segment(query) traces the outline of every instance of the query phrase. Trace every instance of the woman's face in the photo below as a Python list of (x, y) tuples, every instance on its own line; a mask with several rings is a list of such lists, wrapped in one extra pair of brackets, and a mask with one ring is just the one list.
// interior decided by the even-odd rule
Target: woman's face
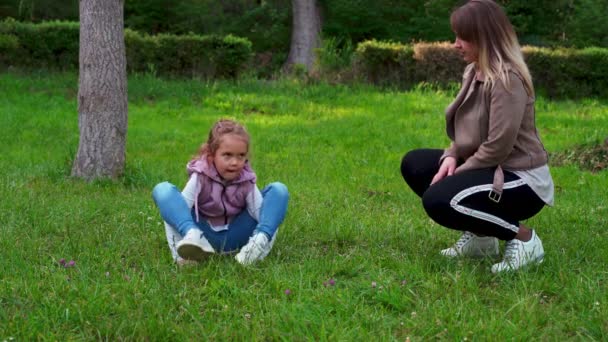
[(461, 55), (465, 62), (470, 63), (478, 61), (478, 49), (476, 45), (467, 41), (463, 40), (457, 36), (454, 43), (454, 47)]

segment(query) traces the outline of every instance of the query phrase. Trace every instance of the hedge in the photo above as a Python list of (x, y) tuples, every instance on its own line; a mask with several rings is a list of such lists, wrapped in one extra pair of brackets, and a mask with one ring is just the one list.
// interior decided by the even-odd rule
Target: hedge
[(359, 43), (355, 51), (354, 66), (356, 72), (361, 74), (374, 84), (404, 86), (409, 85), (415, 82), (414, 74), (415, 68), (414, 49), (409, 45), (399, 43), (372, 40)]
[(7, 36), (16, 40), (16, 44), (9, 47), (0, 45), (0, 52), (3, 56), (1, 63), (7, 66), (34, 67), (39, 68), (68, 69), (78, 67), (78, 62), (79, 28), (78, 23), (68, 22), (47, 22), (35, 25), (23, 23), (10, 19), (0, 22), (0, 36)]
[[(252, 54), (252, 45), (249, 40), (231, 35), (225, 36), (210, 35), (206, 36), (192, 34), (179, 36), (166, 34), (153, 36), (125, 29), (125, 40), (128, 72), (150, 72), (164, 76), (183, 76), (209, 78), (218, 77), (237, 77), (247, 64)], [(9, 19), (0, 22), (0, 66), (7, 67), (11, 66), (36, 69), (40, 68), (64, 70), (73, 70), (78, 68), (79, 40), (79, 23), (55, 21), (38, 24), (24, 23)]]
[(551, 97), (584, 97), (589, 96), (608, 97), (608, 48), (564, 49), (554, 49), (531, 47), (524, 47), (523, 52), (535, 84), (542, 92)]
[[(452, 48), (452, 44), (447, 42), (437, 43), (417, 43), (409, 45), (371, 40), (359, 44), (356, 49), (354, 67), (363, 78), (376, 84), (403, 87), (408, 87), (421, 82), (427, 82), (442, 86), (461, 81), (462, 74), (465, 65), (460, 55)], [(608, 48), (566, 49), (554, 49), (523, 46), (522, 51), (533, 78), (534, 85), (539, 93), (552, 97), (580, 98), (585, 97), (608, 97)]]
[[(126, 29), (125, 36), (128, 72), (150, 72), (160, 76), (181, 76), (207, 78), (223, 77), (234, 78), (241, 74), (252, 57), (252, 44), (248, 39), (232, 36), (171, 35), (165, 34), (152, 36)], [(384, 41), (369, 40), (358, 44), (353, 61), (352, 69), (355, 75), (377, 84), (387, 86), (408, 87), (423, 82), (444, 86), (461, 80), (464, 62), (449, 42), (404, 44)], [(551, 97), (608, 97), (608, 48), (554, 49), (525, 46), (523, 52), (538, 92)], [(79, 39), (79, 23), (54, 21), (38, 24), (24, 23), (9, 19), (0, 22), (0, 67), (43, 68), (65, 70), (74, 70), (78, 68)]]

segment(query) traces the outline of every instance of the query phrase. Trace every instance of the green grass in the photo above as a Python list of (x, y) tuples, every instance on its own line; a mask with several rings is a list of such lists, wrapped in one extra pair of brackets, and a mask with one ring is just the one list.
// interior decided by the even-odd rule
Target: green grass
[[(492, 275), (488, 269), (495, 260), (444, 260), (437, 252), (455, 241), (459, 234), (436, 225), (426, 217), (417, 197), (407, 188), (399, 173), (400, 158), (408, 149), (446, 146), (443, 111), (455, 93), (421, 89), (406, 92), (390, 91), (361, 86), (304, 85), (295, 81), (266, 82), (262, 81), (225, 82), (163, 81), (141, 76), (129, 79), (129, 117), (126, 176), (117, 181), (82, 182), (68, 177), (78, 143), (76, 74), (28, 75), (5, 73), (0, 75), (0, 271), (0, 340), (211, 340), (437, 340), (608, 340), (608, 208), (607, 199), (608, 172), (590, 173), (571, 165), (552, 167), (556, 188), (556, 203), (529, 221), (543, 240), (547, 254), (543, 265), (512, 274)], [(288, 185), (291, 195), (287, 217), (271, 255), (256, 267), (243, 268), (229, 256), (217, 256), (197, 267), (178, 269), (171, 261), (158, 213), (149, 195), (153, 186), (164, 179), (183, 187), (186, 181), (185, 164), (205, 137), (212, 122), (223, 116), (236, 118), (246, 125), (253, 137), (252, 160), (261, 185), (278, 180)], [(556, 101), (539, 98), (537, 122), (548, 150), (555, 152), (606, 138), (608, 123), (606, 100)], [(77, 262), (68, 269), (57, 265), (61, 258)], [(323, 286), (330, 279), (335, 279), (335, 286)]]

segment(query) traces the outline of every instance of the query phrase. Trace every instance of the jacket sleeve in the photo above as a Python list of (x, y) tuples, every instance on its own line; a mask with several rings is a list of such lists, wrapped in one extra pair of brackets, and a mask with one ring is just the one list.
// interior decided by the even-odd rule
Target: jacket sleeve
[(263, 198), (261, 193), (257, 185), (254, 185), (253, 190), (247, 195), (246, 200), (246, 204), (248, 212), (252, 218), (259, 222), (260, 214), (261, 207), (263, 202)]
[(182, 195), (184, 198), (189, 208), (192, 208), (194, 204), (195, 198), (198, 192), (198, 187), (200, 186), (198, 180), (198, 175), (195, 171), (190, 177), (190, 178), (182, 191)]
[(510, 89), (506, 89), (502, 81), (496, 81), (491, 90), (489, 109), (488, 135), (486, 140), (482, 142), (477, 151), (455, 170), (456, 173), (467, 170), (498, 166), (508, 157), (512, 150), (516, 141), (522, 122), (528, 100), (528, 96), (524, 87), (522, 80), (513, 73), (510, 73)]
[(461, 105), (467, 94), (475, 77), (474, 67), (475, 63), (470, 63), (465, 69), (463, 76), (462, 85), (455, 99), (446, 109), (446, 130), (447, 136), (451, 139), (450, 146), (444, 150), (443, 154), (439, 160), (440, 165), (446, 157), (453, 157), (458, 160), (459, 158), (457, 149), (454, 143), (454, 116), (459, 106)]
[(456, 152), (456, 149), (453, 142), (451, 142), (449, 147), (445, 149), (443, 155), (440, 157), (439, 162), (440, 166), (441, 164), (445, 158), (450, 157), (452, 157), (458, 160), (458, 156)]

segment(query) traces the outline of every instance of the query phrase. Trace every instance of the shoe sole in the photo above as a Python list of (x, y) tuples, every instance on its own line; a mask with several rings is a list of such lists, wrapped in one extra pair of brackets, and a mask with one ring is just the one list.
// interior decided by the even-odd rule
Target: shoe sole
[(459, 258), (470, 258), (475, 259), (490, 258), (494, 258), (499, 256), (501, 254), (498, 252), (485, 253), (465, 254), (457, 254), (455, 255), (447, 253), (448, 252), (444, 253), (440, 250), (440, 255), (444, 256), (444, 257), (452, 259)]
[(177, 251), (178, 255), (184, 259), (189, 260), (200, 261), (205, 259), (212, 253), (205, 252), (201, 246), (192, 244), (185, 243), (177, 247)]
[(537, 264), (541, 264), (544, 260), (544, 252), (543, 254), (537, 257), (534, 262)]
[(542, 264), (544, 260), (544, 253), (535, 258), (534, 260), (520, 267), (515, 269), (511, 268), (508, 268), (496, 271), (491, 270), (493, 274), (499, 274), (505, 272), (514, 272), (516, 271), (523, 270), (531, 266), (538, 265)]
[(176, 262), (176, 263), (178, 267), (182, 268), (187, 267), (191, 267), (196, 266), (200, 263), (194, 260), (187, 260), (183, 258)]

